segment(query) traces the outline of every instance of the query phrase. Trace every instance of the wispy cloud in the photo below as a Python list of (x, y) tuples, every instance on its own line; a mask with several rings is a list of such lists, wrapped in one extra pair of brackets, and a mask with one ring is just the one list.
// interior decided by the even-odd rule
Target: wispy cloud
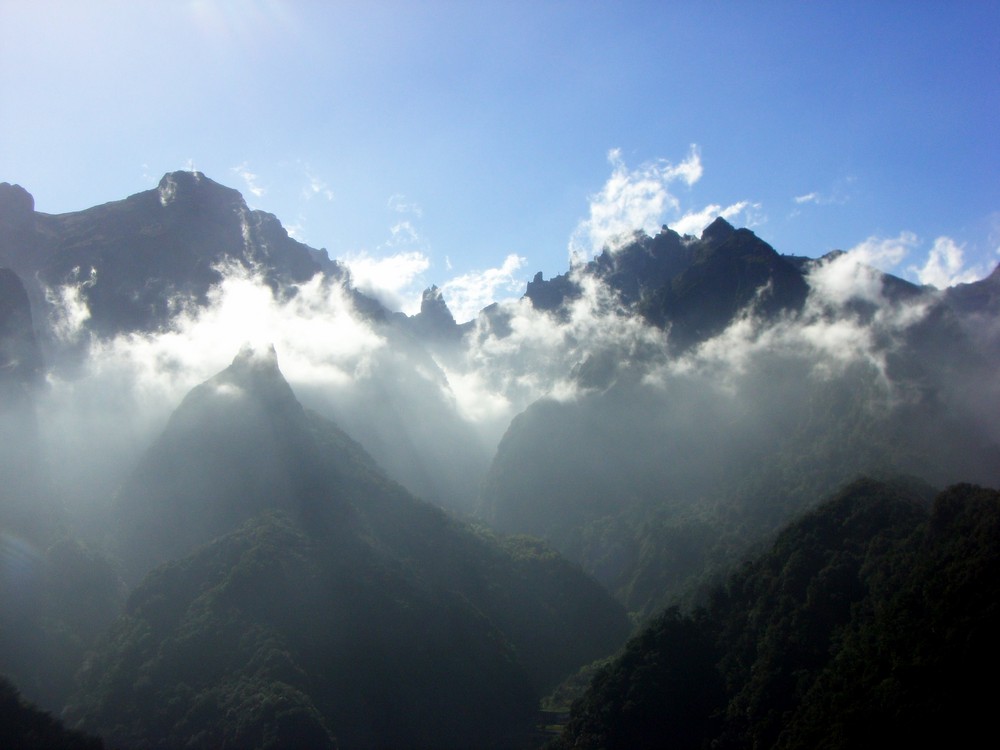
[(792, 201), (798, 206), (811, 205), (823, 206), (828, 205), (841, 205), (849, 201), (851, 185), (855, 182), (854, 176), (845, 176), (835, 181), (833, 185), (827, 190), (815, 190), (793, 197)]
[[(396, 208), (396, 221), (388, 228), (388, 238), (372, 251), (365, 249), (347, 254), (339, 259), (349, 267), (354, 282), (360, 290), (376, 298), (392, 310), (412, 314), (419, 312), (422, 296), (422, 292), (428, 285), (423, 274), (431, 267), (430, 244), (422, 234), (416, 220), (419, 216), (419, 208), (402, 200), (402, 196), (398, 196), (399, 200), (389, 199), (389, 208)], [(405, 218), (403, 214), (409, 214), (412, 218)]]
[(310, 200), (315, 197), (321, 197), (328, 201), (333, 201), (335, 198), (335, 194), (325, 181), (306, 169), (307, 182), (300, 193), (305, 200)]
[[(535, 308), (527, 298), (500, 300), (494, 315), (479, 315), (473, 333), (466, 338), (466, 349), (458, 359), (447, 362), (444, 366), (459, 409), (468, 419), (479, 423), (490, 443), (495, 444), (513, 416), (542, 396), (564, 400), (574, 398), (582, 392), (578, 375), (580, 368), (604, 362), (610, 372), (619, 366), (626, 367), (638, 357), (647, 362), (656, 361), (666, 353), (664, 332), (647, 325), (641, 317), (623, 313), (615, 294), (592, 274), (576, 274), (581, 293), (558, 315)], [(507, 271), (520, 266), (520, 259), (509, 255)], [(494, 325), (495, 318), (504, 321), (499, 327)]]
[(85, 325), (92, 315), (82, 290), (94, 285), (98, 279), (96, 269), (91, 268), (88, 273), (81, 273), (80, 267), (75, 267), (71, 275), (72, 280), (60, 287), (45, 290), (46, 299), (52, 307), (50, 322), (56, 338), (63, 342), (76, 342), (83, 334)]
[(244, 182), (248, 191), (257, 198), (262, 197), (266, 191), (258, 182), (258, 177), (255, 173), (251, 171), (247, 162), (244, 162), (239, 165), (231, 168), (232, 172), (241, 178)]
[(392, 211), (403, 214), (411, 214), (419, 219), (423, 217), (423, 210), (421, 206), (415, 202), (410, 201), (401, 193), (391, 195), (387, 202), (387, 207)]
[(402, 245), (414, 245), (423, 243), (423, 240), (417, 228), (410, 221), (404, 220), (396, 223), (390, 229), (390, 238), (382, 247), (398, 247)]

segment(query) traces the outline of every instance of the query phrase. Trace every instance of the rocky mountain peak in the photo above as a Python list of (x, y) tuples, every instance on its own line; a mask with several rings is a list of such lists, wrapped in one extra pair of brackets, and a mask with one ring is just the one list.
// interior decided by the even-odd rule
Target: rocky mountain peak
[(722, 243), (735, 233), (736, 228), (723, 218), (719, 216), (703, 230), (701, 237), (703, 242)]
[(33, 222), (34, 212), (34, 200), (32, 195), (20, 185), (3, 182), (0, 186), (0, 225), (14, 230), (30, 227)]
[(222, 203), (245, 207), (245, 203), (239, 191), (222, 185), (207, 177), (203, 173), (196, 171), (175, 171), (164, 174), (157, 187), (160, 202), (163, 207), (176, 203), (203, 202), (210, 199)]
[(422, 292), (421, 308), (419, 313), (410, 319), (411, 328), (421, 335), (435, 337), (454, 337), (460, 335), (461, 331), (440, 290), (435, 284)]
[(454, 318), (446, 302), (440, 289), (435, 284), (422, 293), (420, 314), (435, 318), (446, 322), (455, 323)]
[(280, 375), (280, 371), (278, 367), (277, 354), (273, 344), (269, 344), (266, 349), (258, 349), (249, 343), (245, 343), (232, 361), (231, 367), (234, 371), (263, 372)]
[(157, 330), (168, 322), (178, 298), (206, 303), (209, 289), (221, 280), (220, 265), (231, 261), (258, 269), (274, 289), (304, 282), (321, 271), (337, 278), (343, 270), (311, 248), (291, 238), (274, 215), (250, 209), (238, 191), (215, 182), (199, 172), (177, 171), (165, 174), (156, 187), (113, 202), (65, 214), (35, 213), (31, 196), (20, 186), (0, 185), (0, 265), (12, 268), (25, 282), (37, 322), (48, 320), (50, 302), (45, 290), (76, 283), (80, 273), (94, 268), (95, 281), (79, 291), (91, 314), (85, 327), (97, 335), (112, 335), (122, 331)]
[(247, 395), (270, 408), (290, 408), (292, 414), (301, 414), (301, 408), (291, 388), (279, 367), (277, 354), (273, 344), (266, 347), (257, 348), (246, 342), (234, 358), (230, 366), (206, 383), (214, 395), (232, 393)]
[(34, 200), (32, 195), (20, 185), (3, 182), (0, 185), (0, 215), (6, 216), (8, 212), (12, 214), (16, 213), (19, 214), (29, 213), (34, 211)]

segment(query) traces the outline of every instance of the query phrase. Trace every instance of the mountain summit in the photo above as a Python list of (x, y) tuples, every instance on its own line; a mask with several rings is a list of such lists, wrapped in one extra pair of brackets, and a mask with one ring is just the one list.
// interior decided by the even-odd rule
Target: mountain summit
[(204, 301), (210, 287), (221, 280), (220, 267), (228, 262), (259, 271), (275, 286), (305, 281), (321, 271), (338, 277), (344, 270), (317, 251), (291, 238), (274, 215), (250, 209), (238, 191), (221, 185), (198, 172), (174, 172), (164, 175), (157, 188), (77, 212), (54, 215), (36, 212), (31, 195), (18, 186), (0, 185), (0, 265), (8, 265), (24, 279), (31, 279), (28, 291), (36, 316), (47, 317), (46, 291), (67, 285), (77, 288), (91, 315), (85, 325), (96, 333), (104, 335), (125, 331), (153, 330), (166, 323), (180, 300)]
[(244, 346), (228, 368), (190, 392), (175, 411), (162, 434), (120, 490), (116, 502), (117, 540), (134, 580), (159, 563), (182, 556), (267, 509), (281, 510), (313, 522), (328, 522), (345, 508), (334, 491), (337, 481), (336, 470), (321, 453), (312, 432), (313, 425), (280, 372), (274, 348), (260, 352)]
[[(671, 345), (677, 350), (682, 350), (718, 334), (749, 306), (766, 318), (801, 308), (809, 291), (802, 270), (747, 229), (736, 229), (720, 216), (704, 230), (700, 239), (684, 237), (665, 227), (653, 237), (638, 232), (632, 240), (620, 247), (606, 249), (577, 272), (595, 277), (617, 293), (623, 303), (631, 307), (651, 324), (669, 331)], [(570, 272), (545, 282), (539, 273), (528, 285), (526, 295), (537, 309), (555, 310), (579, 296), (581, 291), (577, 278)]]

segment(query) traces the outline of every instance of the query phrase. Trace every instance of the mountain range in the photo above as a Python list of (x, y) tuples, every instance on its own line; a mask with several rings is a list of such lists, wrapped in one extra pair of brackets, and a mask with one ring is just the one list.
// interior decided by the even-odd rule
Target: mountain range
[[(810, 512), (840, 516), (868, 497), (926, 506), (934, 490), (961, 482), (1000, 487), (1000, 267), (985, 279), (944, 290), (922, 287), (869, 267), (858, 254), (835, 251), (816, 259), (778, 252), (755, 234), (716, 218), (697, 238), (669, 230), (628, 235), (552, 279), (536, 274), (520, 299), (495, 303), (460, 325), (437, 287), (425, 290), (419, 314), (405, 316), (357, 289), (346, 266), (291, 238), (275, 216), (249, 208), (239, 193), (195, 172), (174, 172), (152, 190), (71, 214), (38, 213), (28, 191), (0, 183), (0, 563), (1, 567), (0, 667), (27, 697), (115, 747), (526, 747), (535, 743), (538, 700), (578, 670), (622, 647), (632, 625), (650, 625), (601, 679), (627, 685), (638, 643), (657, 645), (656, 627), (690, 645), (691, 670), (704, 677), (692, 747), (712, 736), (735, 745), (776, 742), (767, 712), (747, 726), (715, 721), (758, 700), (771, 712), (804, 706), (795, 736), (813, 738), (823, 699), (756, 685), (744, 643), (738, 665), (729, 639), (771, 640), (745, 628), (745, 611), (766, 606), (749, 597), (720, 599), (740, 562), (796, 535)], [(594, 685), (560, 742), (612, 736), (592, 722), (619, 699)], [(851, 559), (851, 602), (884, 584), (864, 567), (884, 565), (874, 553)], [(895, 541), (924, 532), (922, 511), (889, 510)], [(814, 510), (861, 474), (891, 489), (855, 490), (833, 510)], [(815, 635), (827, 650), (831, 629), (866, 629), (838, 609)], [(883, 526), (865, 524), (850, 545), (889, 544)], [(980, 495), (956, 489), (948, 503)]]

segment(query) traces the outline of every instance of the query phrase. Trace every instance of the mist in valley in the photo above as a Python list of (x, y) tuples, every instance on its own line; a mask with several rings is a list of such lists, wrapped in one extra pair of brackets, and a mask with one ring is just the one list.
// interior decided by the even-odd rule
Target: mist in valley
[[(575, 671), (616, 651), (629, 632), (672, 605), (702, 608), (738, 563), (766, 548), (780, 530), (862, 475), (897, 484), (921, 499), (956, 481), (1000, 485), (995, 276), (942, 288), (908, 282), (883, 270), (904, 263), (912, 237), (878, 238), (816, 259), (778, 253), (756, 234), (716, 217), (696, 235), (648, 225), (670, 199), (669, 185), (698, 171), (695, 154), (679, 166), (661, 165), (655, 179), (617, 167), (570, 240), (566, 273), (525, 283), (522, 295), (492, 303), (467, 320), (456, 320), (448, 306), (449, 285), (424, 291), (420, 312), (408, 316), (357, 289), (350, 267), (305, 247), (203, 176), (167, 175), (158, 190), (100, 210), (154, 217), (217, 201), (225, 249), (193, 275), (182, 265), (166, 266), (151, 315), (136, 307), (142, 275), (106, 278), (116, 253), (128, 252), (128, 239), (108, 241), (58, 217), (36, 219), (75, 238), (95, 264), (68, 266), (39, 233), (37, 257), (9, 279), (4, 338), (4, 474), (3, 556), (6, 575), (5, 663), (26, 696), (124, 747), (159, 734), (178, 744), (199, 730), (207, 742), (284, 743), (310, 736), (317, 746), (410, 745), (421, 733), (425, 711), (409, 688), (433, 677), (438, 701), (491, 706), (478, 728), (457, 714), (424, 738), (430, 746), (528, 745), (538, 700), (583, 689)], [(275, 722), (249, 705), (291, 705), (288, 723)], [(156, 729), (145, 712), (148, 700), (172, 706)], [(370, 676), (349, 700), (350, 677), (360, 670)], [(475, 670), (491, 676), (472, 691)]]

